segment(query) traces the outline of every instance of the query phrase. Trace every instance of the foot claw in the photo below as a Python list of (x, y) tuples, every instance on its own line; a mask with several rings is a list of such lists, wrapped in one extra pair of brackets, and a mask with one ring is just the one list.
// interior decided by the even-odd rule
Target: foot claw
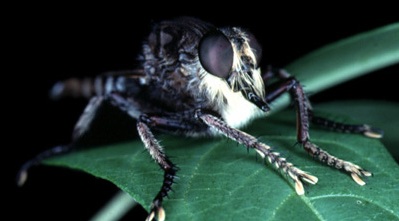
[(155, 211), (151, 211), (148, 216), (147, 215), (146, 221), (152, 221), (154, 219), (155, 215)]
[(365, 176), (372, 176), (372, 173), (368, 171), (364, 170), (362, 170), (361, 173)]
[(305, 192), (304, 189), (302, 182), (298, 179), (296, 179), (295, 182), (295, 189), (297, 194), (300, 195), (304, 195)]
[(355, 173), (351, 173), (351, 176), (354, 181), (358, 184), (362, 186), (366, 184), (360, 177), (359, 175)]
[(366, 137), (374, 138), (378, 139), (383, 137), (384, 133), (384, 131), (380, 129), (371, 127), (368, 125), (364, 125), (365, 129), (366, 128), (364, 132), (363, 131), (363, 135), (368, 136)]
[(308, 174), (304, 172), (300, 174), (294, 179), (295, 183), (295, 189), (298, 195), (304, 195), (305, 192), (304, 189), (302, 181), (304, 181), (308, 183), (313, 184), (313, 185), (317, 183), (318, 179), (318, 178), (312, 175)]
[(165, 211), (162, 207), (153, 207), (150, 212), (146, 219), (146, 221), (153, 221), (157, 213), (157, 220), (160, 221), (164, 221), (166, 216)]
[(372, 173), (368, 171), (364, 170), (363, 170), (359, 168), (360, 169), (356, 169), (356, 171), (352, 171), (351, 176), (354, 181), (358, 184), (362, 186), (366, 184), (361, 178), (363, 176), (372, 176)]
[(317, 183), (318, 182), (318, 178), (315, 176), (305, 173), (301, 175), (301, 179), (307, 182), (308, 183), (313, 184), (313, 185)]
[(26, 170), (22, 170), (18, 173), (17, 178), (17, 184), (19, 187), (23, 186), (27, 179), (28, 175), (28, 174)]
[(362, 179), (362, 176), (372, 176), (372, 173), (363, 169), (359, 166), (355, 164), (348, 162), (346, 162), (346, 164), (344, 167), (345, 170), (350, 173), (353, 180), (358, 184), (362, 186), (366, 184)]
[(315, 176), (309, 174), (297, 168), (292, 168), (291, 166), (291, 170), (288, 173), (290, 177), (294, 180), (295, 184), (295, 189), (297, 194), (300, 195), (304, 195), (305, 192), (302, 181), (304, 181), (306, 182), (314, 185), (315, 184), (318, 182), (318, 178)]

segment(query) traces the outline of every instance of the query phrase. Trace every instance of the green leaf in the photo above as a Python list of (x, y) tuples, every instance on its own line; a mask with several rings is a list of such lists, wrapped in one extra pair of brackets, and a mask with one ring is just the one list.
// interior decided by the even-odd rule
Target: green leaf
[[(246, 152), (245, 147), (223, 138), (207, 139), (182, 138), (170, 136), (161, 136), (162, 144), (175, 163), (180, 167), (178, 180), (173, 192), (165, 202), (165, 208), (168, 220), (207, 220), (211, 217), (216, 220), (298, 220), (298, 214), (311, 220), (399, 220), (399, 199), (393, 196), (399, 195), (399, 168), (379, 140), (374, 140), (358, 135), (335, 133), (322, 130), (311, 130), (312, 141), (318, 144), (332, 154), (356, 163), (373, 172), (374, 176), (367, 179), (367, 185), (360, 187), (346, 174), (323, 165), (314, 160), (299, 147), (295, 145), (295, 114), (291, 111), (285, 111), (268, 118), (259, 119), (245, 130), (274, 147), (296, 165), (319, 178), (319, 182), (314, 186), (306, 186), (306, 196), (296, 195), (292, 182), (287, 180), (285, 175), (278, 172), (270, 165), (265, 166), (260, 158), (256, 159), (254, 151)], [(148, 209), (151, 201), (161, 186), (163, 173), (144, 150), (140, 141), (81, 151), (51, 160), (47, 163), (83, 170), (94, 175), (111, 181), (128, 193), (138, 202)], [(339, 104), (333, 106), (339, 108)]]
[[(286, 67), (286, 70), (296, 76), (305, 87), (306, 92), (310, 94), (314, 94), (338, 84), (352, 79), (370, 72), (399, 62), (399, 22), (350, 37), (325, 46), (306, 55), (298, 59)], [(273, 103), (274, 111), (277, 111), (285, 107), (290, 103), (289, 96), (287, 95), (280, 98)]]
[[(300, 219), (315, 220), (399, 220), (399, 200), (395, 196), (399, 195), (399, 171), (397, 165), (380, 141), (365, 138), (359, 135), (342, 134), (312, 129), (311, 134), (312, 141), (318, 144), (334, 155), (354, 162), (373, 172), (374, 176), (368, 179), (366, 186), (360, 187), (346, 174), (323, 165), (311, 159), (296, 143), (294, 113), (285, 111), (257, 121), (244, 130), (258, 137), (266, 143), (274, 147), (296, 165), (320, 178), (316, 186), (306, 186), (306, 196), (297, 196), (293, 188), (293, 184), (271, 166), (264, 166), (261, 160), (257, 160), (252, 150), (248, 155), (242, 146), (223, 138), (201, 139), (161, 136), (162, 143), (174, 162), (180, 167), (179, 178), (169, 198), (164, 201), (168, 220), (207, 220), (211, 219), (230, 220), (296, 220)], [(288, 71), (294, 74), (306, 87), (307, 92), (314, 93), (373, 70), (399, 62), (399, 22), (331, 44), (307, 55), (287, 67)], [(137, 140), (133, 142), (81, 151), (48, 160), (48, 164), (68, 167), (85, 171), (96, 176), (109, 180), (126, 192), (147, 209), (162, 183), (163, 173), (144, 150), (141, 142)], [(287, 95), (272, 105), (277, 111), (290, 103)], [(342, 109), (344, 105), (334, 104), (326, 110), (333, 112), (335, 106)], [(391, 119), (399, 119), (395, 114)], [(368, 114), (360, 109), (360, 113)]]

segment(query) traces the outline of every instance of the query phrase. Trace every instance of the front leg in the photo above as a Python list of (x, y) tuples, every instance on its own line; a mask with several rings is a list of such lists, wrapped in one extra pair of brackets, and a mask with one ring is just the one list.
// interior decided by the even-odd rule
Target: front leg
[(140, 112), (134, 100), (129, 100), (115, 93), (114, 94), (110, 94), (108, 98), (112, 104), (116, 106), (138, 121), (136, 127), (137, 127), (138, 133), (147, 151), (164, 172), (164, 177), (162, 185), (159, 191), (152, 202), (149, 214), (146, 220), (149, 221), (156, 219), (160, 221), (165, 220), (166, 215), (162, 205), (164, 199), (172, 189), (172, 187), (178, 168), (170, 161), (162, 147), (158, 141), (154, 136), (150, 128), (160, 129), (179, 130), (184, 130), (189, 129), (183, 124), (178, 124), (179, 120), (175, 118), (178, 114), (173, 115), (168, 117), (155, 115), (149, 116)]
[(312, 184), (316, 184), (318, 180), (317, 177), (311, 175), (294, 166), (294, 165), (286, 160), (286, 158), (280, 156), (280, 153), (273, 151), (271, 147), (259, 141), (254, 137), (244, 132), (234, 128), (230, 127), (227, 123), (220, 119), (210, 114), (206, 114), (199, 110), (197, 110), (196, 117), (198, 118), (211, 128), (215, 129), (222, 134), (227, 137), (247, 147), (256, 150), (259, 155), (263, 158), (266, 158), (270, 163), (275, 165), (279, 169), (290, 176), (295, 183), (295, 189), (298, 195), (302, 195), (305, 193), (302, 181)]
[[(276, 76), (282, 80), (275, 85), (273, 89), (266, 98), (266, 102), (271, 102), (283, 93), (288, 91), (293, 98), (297, 114), (297, 140), (311, 156), (332, 167), (343, 170), (349, 173), (355, 182), (361, 185), (365, 185), (365, 182), (360, 178), (363, 176), (372, 176), (371, 172), (365, 170), (359, 166), (348, 161), (337, 158), (310, 141), (309, 130), (309, 124), (312, 119), (312, 112), (310, 103), (304, 92), (302, 87), (298, 81), (294, 78), (290, 77), (288, 73), (284, 71), (280, 71)], [(339, 125), (339, 128), (344, 128), (346, 131), (354, 133), (361, 133), (367, 136), (376, 138), (381, 137), (380, 130), (364, 125), (356, 125), (338, 124), (323, 118), (313, 117), (314, 124), (324, 124), (327, 128), (329, 125), (331, 129), (339, 130), (333, 125)], [(270, 77), (270, 71), (266, 76)]]
[(289, 90), (290, 94), (294, 97), (297, 114), (297, 129), (298, 127), (297, 138), (298, 142), (302, 144), (304, 148), (308, 153), (322, 162), (332, 167), (343, 170), (349, 173), (352, 177), (354, 181), (360, 185), (365, 185), (365, 182), (360, 178), (363, 176), (370, 176), (373, 174), (370, 172), (365, 170), (359, 166), (348, 161), (343, 160), (336, 157), (323, 150), (314, 143), (310, 141), (309, 130), (309, 116), (308, 107), (303, 89), (299, 82), (293, 79), (294, 83), (292, 87)]
[(149, 127), (144, 122), (140, 121), (137, 124), (138, 133), (145, 146), (145, 147), (152, 157), (161, 168), (164, 172), (164, 178), (162, 186), (160, 190), (156, 196), (152, 201), (151, 210), (146, 220), (148, 221), (153, 220), (157, 215), (158, 220), (161, 221), (165, 220), (165, 212), (162, 206), (163, 198), (167, 196), (174, 182), (175, 176), (177, 171), (177, 167), (169, 160), (158, 141), (156, 140)]

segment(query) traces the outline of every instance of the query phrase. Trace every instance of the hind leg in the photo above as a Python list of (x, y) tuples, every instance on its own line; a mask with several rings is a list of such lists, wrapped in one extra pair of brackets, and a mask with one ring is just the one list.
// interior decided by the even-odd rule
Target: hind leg
[(92, 98), (77, 122), (74, 129), (72, 143), (69, 145), (57, 146), (41, 153), (36, 156), (23, 164), (18, 172), (17, 177), (17, 183), (20, 187), (26, 182), (28, 175), (28, 170), (33, 166), (40, 164), (42, 161), (51, 157), (61, 155), (69, 152), (74, 149), (74, 143), (83, 135), (88, 131), (95, 116), (98, 109), (104, 101), (103, 97), (94, 97)]

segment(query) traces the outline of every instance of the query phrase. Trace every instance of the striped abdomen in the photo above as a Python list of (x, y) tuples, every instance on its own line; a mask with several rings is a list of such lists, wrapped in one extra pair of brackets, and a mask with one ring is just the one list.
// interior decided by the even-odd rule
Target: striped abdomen
[(89, 98), (93, 96), (99, 96), (106, 95), (112, 93), (116, 93), (129, 96), (138, 92), (140, 88), (139, 78), (135, 75), (119, 75), (114, 74), (110, 75), (101, 75), (94, 78), (85, 78), (81, 79), (75, 78), (71, 78), (64, 81), (57, 82), (52, 88), (50, 92), (50, 97), (53, 99), (59, 99), (65, 97), (80, 97)]

